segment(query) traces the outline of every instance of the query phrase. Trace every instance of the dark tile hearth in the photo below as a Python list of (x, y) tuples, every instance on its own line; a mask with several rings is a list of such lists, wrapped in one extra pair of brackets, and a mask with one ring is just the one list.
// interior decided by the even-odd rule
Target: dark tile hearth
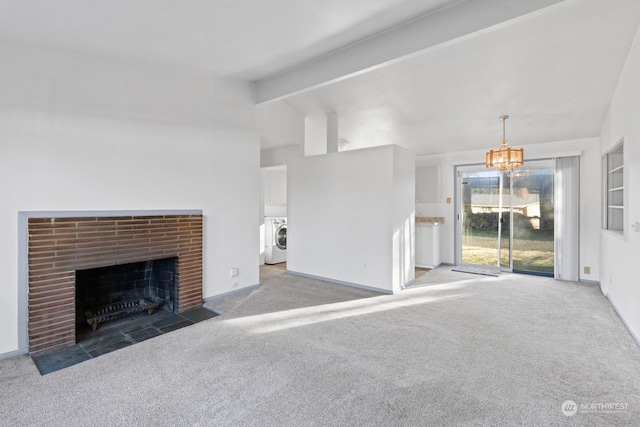
[(123, 339), (97, 348), (88, 352), (91, 357), (94, 358), (104, 354), (106, 354), (119, 349), (127, 347), (135, 343), (127, 339)]
[(129, 333), (129, 336), (137, 342), (140, 342), (145, 340), (162, 334), (162, 332), (155, 328), (151, 327), (139, 330)]
[(194, 323), (188, 320), (185, 320), (180, 322), (176, 323), (160, 328), (161, 333), (167, 333), (194, 324)]
[(151, 316), (142, 314), (106, 323), (100, 326), (97, 331), (92, 332), (90, 328), (78, 332), (77, 340), (78, 344), (46, 352), (32, 357), (41, 374), (45, 375), (99, 356), (146, 340), (214, 317), (219, 314), (202, 307), (176, 314), (165, 311), (157, 311)]

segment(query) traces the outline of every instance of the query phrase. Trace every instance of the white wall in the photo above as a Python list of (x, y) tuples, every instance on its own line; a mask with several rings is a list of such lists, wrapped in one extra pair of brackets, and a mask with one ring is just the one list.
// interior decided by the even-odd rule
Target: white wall
[(625, 138), (624, 151), (625, 195), (625, 236), (619, 236), (604, 230), (600, 231), (601, 244), (600, 251), (600, 268), (601, 288), (614, 305), (632, 333), (640, 344), (640, 287), (638, 283), (638, 274), (635, 269), (640, 251), (640, 233), (632, 231), (632, 223), (640, 220), (640, 193), (637, 188), (640, 181), (640, 98), (640, 31), (636, 36), (600, 135), (600, 154), (606, 153), (623, 137)]
[[(209, 297), (258, 283), (259, 140), (254, 130), (253, 104), (250, 85), (148, 67), (99, 60), (0, 44), (0, 183), (0, 201), (0, 265), (5, 277), (0, 283), (0, 355), (19, 351), (18, 327), (18, 211), (202, 209), (204, 216), (204, 296)], [(237, 267), (241, 275), (230, 280), (230, 267)]]
[(414, 208), (415, 156), (397, 147), (386, 146), (368, 149), (348, 151), (316, 156), (293, 158), (288, 165), (288, 234), (287, 267), (291, 271), (377, 289), (387, 292), (395, 292), (413, 278), (413, 246), (406, 244), (413, 238), (406, 226), (412, 223)]
[[(586, 138), (577, 140), (561, 141), (524, 146), (525, 152), (525, 159), (545, 158), (578, 152), (582, 153), (580, 161), (580, 280), (599, 281), (599, 249), (600, 207), (599, 203), (600, 195), (600, 180), (599, 176), (600, 160), (598, 138)], [(484, 163), (485, 155), (484, 150), (475, 152), (458, 152), (427, 156), (420, 156), (416, 158), (416, 166), (425, 166), (440, 165), (442, 172), (442, 195), (440, 203), (421, 203), (416, 205), (416, 211), (422, 216), (444, 216), (445, 221), (441, 228), (441, 253), (443, 263), (455, 264), (455, 241), (454, 237), (455, 219), (454, 205), (456, 180), (454, 166), (459, 165)], [(591, 274), (584, 274), (584, 266), (591, 266)], [(446, 204), (446, 197), (451, 197), (452, 204)]]
[[(283, 147), (302, 146), (304, 142), (305, 132), (305, 116), (283, 101), (274, 101), (267, 103), (255, 106), (256, 126), (260, 133), (261, 146), (264, 151), (279, 150), (275, 147)], [(275, 164), (268, 164), (267, 166), (272, 166)]]
[(262, 150), (260, 154), (261, 168), (265, 168), (277, 166), (286, 166), (289, 162), (289, 161), (298, 157), (302, 156), (302, 147), (295, 145), (297, 146), (290, 146), (267, 150)]
[(405, 150), (395, 149), (393, 153), (393, 173), (392, 204), (392, 228), (393, 232), (392, 251), (392, 276), (393, 290), (398, 291), (415, 278), (415, 187), (416, 180), (415, 175), (415, 155)]
[(310, 156), (324, 154), (328, 153), (328, 120), (327, 115), (323, 114), (306, 115), (304, 122), (304, 128), (305, 132), (304, 139), (304, 156)]
[(264, 216), (269, 217), (287, 217), (287, 173), (286, 166), (277, 166), (279, 167), (262, 168), (260, 172), (262, 189), (264, 197)]

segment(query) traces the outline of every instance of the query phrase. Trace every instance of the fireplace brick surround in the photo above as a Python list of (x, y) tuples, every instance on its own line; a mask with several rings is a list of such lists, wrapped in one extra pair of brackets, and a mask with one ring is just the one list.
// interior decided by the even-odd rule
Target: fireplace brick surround
[(127, 216), (55, 218), (28, 218), (28, 321), (29, 353), (35, 354), (61, 347), (75, 344), (76, 334), (75, 282), (76, 270), (79, 270), (174, 257), (178, 258), (176, 275), (178, 284), (177, 301), (177, 311), (181, 312), (202, 306), (203, 246), (203, 215), (160, 215), (156, 216)]

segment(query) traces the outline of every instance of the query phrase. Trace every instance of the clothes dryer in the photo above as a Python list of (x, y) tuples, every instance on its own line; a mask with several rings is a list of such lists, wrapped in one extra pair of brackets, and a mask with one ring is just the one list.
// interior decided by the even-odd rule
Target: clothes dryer
[(278, 217), (266, 217), (265, 220), (265, 264), (274, 264), (286, 262), (287, 236), (287, 225), (286, 218)]

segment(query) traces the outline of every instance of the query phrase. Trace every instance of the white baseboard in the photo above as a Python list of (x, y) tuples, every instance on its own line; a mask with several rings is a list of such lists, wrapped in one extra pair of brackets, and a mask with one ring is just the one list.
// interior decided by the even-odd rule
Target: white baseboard
[(625, 326), (638, 345), (640, 346), (640, 337), (636, 334), (622, 315), (616, 305), (609, 296), (610, 295), (605, 295), (611, 305), (614, 309), (614, 310)]
[(257, 284), (251, 285), (243, 288), (237, 289), (220, 294), (205, 298), (202, 300), (206, 303), (209, 302), (226, 297), (240, 293), (253, 290), (258, 288), (262, 285), (259, 283)]
[(303, 277), (320, 280), (332, 283), (353, 287), (371, 291), (384, 294), (393, 294), (394, 292), (390, 290), (382, 289), (374, 287), (348, 282), (337, 280), (319, 276), (312, 275), (304, 273), (296, 272), (291, 270), (287, 270), (287, 273)]
[(437, 265), (435, 265), (419, 264), (415, 264), (415, 267), (419, 268), (423, 268), (434, 269), (443, 264), (441, 263)]
[(12, 358), (20, 356), (27, 355), (28, 353), (28, 349), (20, 349), (16, 350), (0, 354), (0, 360), (3, 360)]
[(416, 281), (416, 279), (414, 278), (402, 286), (401, 285), (401, 290), (405, 289), (409, 287), (415, 283)]

